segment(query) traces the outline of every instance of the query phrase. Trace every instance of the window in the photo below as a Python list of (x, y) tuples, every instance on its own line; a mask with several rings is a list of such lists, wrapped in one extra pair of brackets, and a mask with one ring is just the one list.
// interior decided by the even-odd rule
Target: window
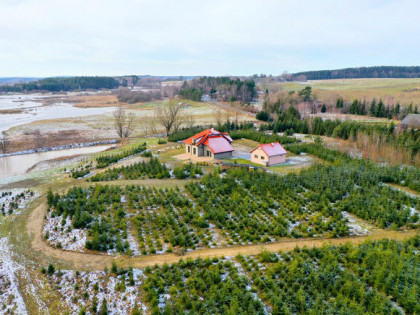
[(192, 152), (191, 151), (191, 147), (189, 145), (188, 147), (188, 153)]
[(261, 159), (264, 160), (264, 156), (261, 156)]
[(209, 157), (213, 156), (211, 154), (211, 151), (207, 151), (207, 156)]
[(253, 156), (256, 158), (258, 158), (258, 155), (256, 154)]
[(196, 152), (196, 148), (193, 148), (193, 153), (195, 156)]

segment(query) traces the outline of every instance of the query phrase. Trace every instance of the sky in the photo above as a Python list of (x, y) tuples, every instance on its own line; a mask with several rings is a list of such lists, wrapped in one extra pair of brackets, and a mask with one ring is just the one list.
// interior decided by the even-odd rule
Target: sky
[(386, 65), (420, 65), (420, 28), (419, 24), (420, 0), (348, 0), (344, 1), (288, 0), (176, 0), (0, 0), (0, 77), (19, 76), (32, 76), (36, 77), (78, 75), (251, 75), (260, 73), (278, 75), (286, 71), (293, 72), (363, 66)]

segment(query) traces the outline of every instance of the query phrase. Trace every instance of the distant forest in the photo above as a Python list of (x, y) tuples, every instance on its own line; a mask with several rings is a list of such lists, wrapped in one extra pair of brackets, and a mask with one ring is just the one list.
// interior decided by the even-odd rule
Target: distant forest
[(350, 68), (331, 70), (310, 71), (295, 73), (289, 77), (292, 80), (316, 80), (339, 79), (368, 78), (420, 78), (420, 66), (375, 66), (373, 67), (368, 67)]
[(118, 81), (111, 77), (91, 76), (83, 76), (79, 77), (71, 77), (65, 78), (61, 77), (55, 78), (48, 78), (44, 79), (34, 82), (15, 84), (11, 86), (6, 85), (0, 86), (0, 92), (13, 92), (36, 91), (48, 91), (52, 92), (65, 91), (81, 90), (94, 89), (110, 89), (118, 87), (120, 84)]

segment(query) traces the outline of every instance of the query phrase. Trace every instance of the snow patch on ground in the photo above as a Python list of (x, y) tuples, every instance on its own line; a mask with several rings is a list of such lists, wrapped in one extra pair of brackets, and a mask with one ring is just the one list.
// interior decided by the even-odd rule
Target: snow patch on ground
[(131, 220), (129, 219), (125, 222), (127, 222), (127, 240), (129, 244), (130, 249), (133, 256), (139, 256), (142, 255), (135, 237), (133, 235), (131, 229)]
[(2, 238), (0, 241), (0, 311), (1, 313), (5, 313), (28, 314), (23, 298), (18, 289), (17, 272), (23, 268), (23, 266), (19, 265), (11, 258), (12, 256), (11, 249), (8, 242), (8, 238)]
[[(21, 210), (25, 208), (30, 201), (34, 200), (38, 196), (34, 192), (30, 190), (20, 189), (12, 189), (10, 190), (0, 190), (0, 214), (3, 213), (6, 215), (15, 214), (20, 214)], [(12, 213), (8, 213), (11, 209)]]
[(369, 230), (368, 228), (363, 226), (359, 223), (357, 221), (354, 216), (349, 213), (345, 211), (342, 211), (342, 214), (345, 219), (347, 219), (347, 226), (349, 227), (350, 235), (365, 235), (369, 234)]
[[(87, 237), (87, 231), (85, 230), (72, 228), (72, 224), (71, 220), (68, 216), (62, 226), (63, 216), (51, 217), (52, 211), (48, 212), (43, 231), (44, 236), (48, 235), (47, 241), (52, 245), (57, 247), (59, 243), (63, 249), (68, 250), (80, 252), (85, 252), (85, 245)], [(71, 229), (71, 231), (67, 230)]]
[[(136, 304), (143, 313), (147, 313), (147, 306), (138, 299), (138, 289), (142, 284), (144, 277), (143, 270), (133, 269), (133, 277), (135, 282), (134, 286), (130, 286), (125, 276), (119, 276), (107, 274), (103, 271), (85, 272), (77, 272), (69, 270), (64, 270), (60, 272), (55, 272), (53, 276), (49, 276), (50, 283), (54, 284), (59, 294), (63, 296), (63, 301), (69, 308), (72, 314), (79, 314), (82, 305), (90, 306), (94, 298), (97, 300), (97, 309), (99, 310), (104, 300), (107, 302), (108, 314), (130, 314)], [(125, 284), (125, 289), (119, 288), (123, 280)], [(90, 311), (90, 307), (86, 307), (86, 311)]]

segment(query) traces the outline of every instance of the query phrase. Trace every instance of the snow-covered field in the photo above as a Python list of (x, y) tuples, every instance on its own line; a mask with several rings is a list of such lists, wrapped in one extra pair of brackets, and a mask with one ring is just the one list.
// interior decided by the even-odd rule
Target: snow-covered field
[(12, 254), (10, 246), (7, 238), (2, 238), (0, 241), (0, 313), (3, 314), (11, 313), (14, 314), (28, 314), (23, 298), (18, 289), (18, 285), (17, 274), (23, 267), (17, 263), (12, 259)]

